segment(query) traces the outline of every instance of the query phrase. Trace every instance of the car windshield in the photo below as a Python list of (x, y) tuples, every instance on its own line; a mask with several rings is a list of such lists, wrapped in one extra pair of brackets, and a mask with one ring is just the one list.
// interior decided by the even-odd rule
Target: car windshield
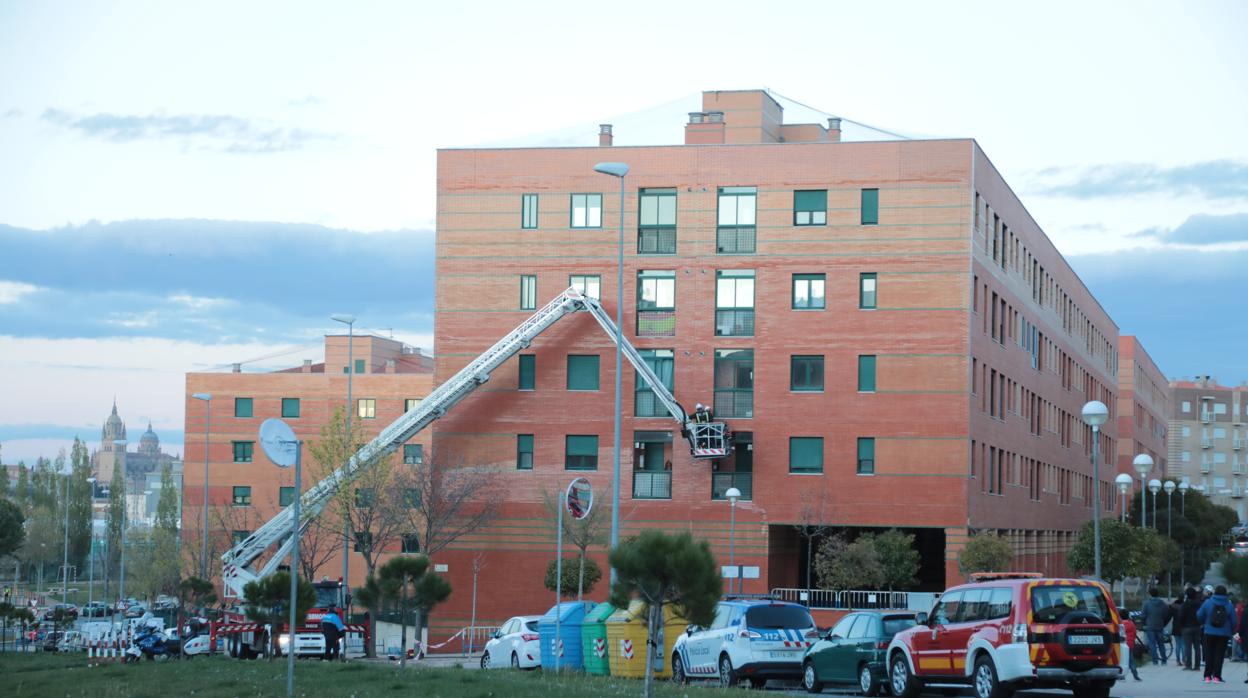
[(809, 611), (802, 607), (787, 605), (753, 606), (746, 611), (746, 626), (754, 628), (807, 628), (815, 625)]
[(890, 638), (900, 631), (916, 626), (916, 619), (912, 616), (891, 616), (883, 618), (883, 633), (884, 637)]
[(338, 603), (339, 587), (317, 587), (316, 589), (316, 608), (328, 608), (332, 606), (336, 606)]
[(1034, 586), (1031, 591), (1032, 608), (1035, 623), (1060, 623), (1065, 616), (1073, 612), (1090, 613), (1096, 616), (1099, 622), (1107, 622), (1110, 616), (1104, 593), (1099, 586), (1089, 585), (1050, 585), (1046, 586)]

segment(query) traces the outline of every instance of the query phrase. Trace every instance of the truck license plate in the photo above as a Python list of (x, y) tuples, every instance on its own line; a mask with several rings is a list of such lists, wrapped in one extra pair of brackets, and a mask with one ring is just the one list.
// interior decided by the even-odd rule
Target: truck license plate
[(1098, 635), (1074, 635), (1068, 637), (1068, 644), (1073, 645), (1082, 645), (1086, 646), (1091, 645), (1102, 645), (1104, 642), (1102, 636)]

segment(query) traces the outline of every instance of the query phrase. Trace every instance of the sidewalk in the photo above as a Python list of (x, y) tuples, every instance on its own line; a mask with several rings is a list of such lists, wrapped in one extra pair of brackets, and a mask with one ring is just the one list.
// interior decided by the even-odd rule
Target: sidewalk
[(1147, 665), (1138, 670), (1143, 681), (1136, 681), (1128, 675), (1127, 679), (1117, 683), (1111, 693), (1114, 698), (1172, 698), (1178, 696), (1228, 695), (1248, 693), (1248, 684), (1243, 683), (1248, 673), (1248, 664), (1227, 662), (1223, 665), (1224, 684), (1203, 684), (1203, 671), (1186, 671), (1172, 663), (1165, 666)]

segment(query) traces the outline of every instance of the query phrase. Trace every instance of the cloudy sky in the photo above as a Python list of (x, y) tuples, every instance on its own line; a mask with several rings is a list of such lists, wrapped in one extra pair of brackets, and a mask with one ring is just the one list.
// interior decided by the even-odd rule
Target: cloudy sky
[[(114, 397), (131, 430), (150, 420), (172, 450), (181, 450), (183, 374), (241, 362), (254, 371), (316, 359), (330, 312), (353, 312), (363, 328), (431, 347), (435, 149), (471, 145), (593, 144), (596, 123), (614, 122), (619, 144), (676, 142), (701, 89), (770, 88), (794, 120), (824, 111), (911, 137), (975, 136), (1121, 327), (1140, 336), (1169, 376), (1211, 373), (1230, 384), (1248, 378), (1241, 321), (1248, 251), (1248, 2), (1055, 2), (789, 2), (781, 10), (754, 3), (633, 2), (615, 7), (581, 3), (31, 2), (0, 3), (0, 444), (5, 462), (49, 454), (75, 435), (95, 440)], [(851, 138), (884, 137), (856, 126)]]

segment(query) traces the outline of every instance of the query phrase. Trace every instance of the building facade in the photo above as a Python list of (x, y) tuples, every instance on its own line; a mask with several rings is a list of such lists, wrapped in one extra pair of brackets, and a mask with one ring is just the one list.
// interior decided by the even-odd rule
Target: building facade
[(126, 427), (114, 403), (111, 413), (106, 419), (101, 431), (100, 448), (92, 454), (92, 469), (100, 488), (110, 483), (115, 468), (121, 467), (130, 486), (140, 492), (142, 484), (153, 474), (159, 479), (160, 472), (165, 465), (175, 466), (178, 462), (178, 456), (166, 453), (161, 448), (159, 438), (149, 421), (146, 431), (141, 435), (136, 450), (129, 450)]
[(1201, 376), (1192, 381), (1178, 380), (1169, 383), (1172, 394), (1172, 407), (1169, 425), (1169, 476), (1188, 479), (1192, 486), (1198, 488), (1216, 504), (1227, 506), (1237, 511), (1240, 521), (1248, 520), (1248, 508), (1243, 500), (1248, 476), (1248, 427), (1245, 423), (1245, 412), (1248, 408), (1248, 385), (1232, 387), (1220, 385), (1213, 376)]
[[(620, 498), (622, 537), (647, 528), (688, 531), (710, 542), (718, 558), (758, 569), (744, 591), (806, 586), (810, 544), (797, 531), (807, 523), (829, 524), (851, 534), (897, 526), (914, 535), (922, 560), (920, 587), (934, 590), (958, 579), (957, 554), (973, 530), (1000, 530), (1015, 544), (1018, 568), (1062, 574), (1075, 531), (1092, 516), (1091, 432), (1079, 418), (1084, 401), (1100, 399), (1112, 412), (1102, 432), (1102, 453), (1116, 453), (1118, 329), (1072, 271), (973, 139), (842, 143), (839, 124), (784, 124), (781, 106), (764, 91), (704, 92), (702, 112), (691, 114), (684, 145), (617, 147), (605, 126), (598, 147), (440, 150), (438, 157), (436, 383), (446, 379), (570, 284), (600, 298), (612, 317), (623, 282), (623, 331), (686, 408), (709, 403), (735, 434), (735, 455), (717, 462), (692, 461), (673, 421), (657, 410), (652, 393), (625, 366)], [(612, 470), (613, 345), (590, 316), (567, 317), (493, 375), (489, 383), (435, 425), (434, 444), (496, 466), (507, 495), (494, 525), (443, 552), (456, 592), (438, 612), (452, 624), (467, 617), (470, 560), (485, 555), (484, 584), (505, 584), (515, 593), (479, 599), (478, 617), (500, 619), (549, 607), (541, 573), (554, 554), (554, 535), (541, 499), (585, 475), (606, 503)], [(623, 279), (616, 272), (619, 180), (593, 171), (602, 160), (626, 162)], [(1104, 468), (1099, 497), (1107, 515), (1117, 510), (1112, 468)], [(724, 492), (733, 485), (743, 492), (733, 531)]]
[[(348, 367), (351, 371), (353, 430), (368, 440), (430, 393), (433, 365), (431, 359), (415, 348), (394, 340), (370, 335), (356, 335), (351, 341), (350, 364), (347, 335), (325, 337), (325, 361), (269, 373), (244, 373), (237, 364), (230, 373), (187, 373), (185, 394), (186, 466), (183, 476), (186, 494), (183, 509), (184, 540), (192, 558), (199, 553), (205, 507), (203, 501), (205, 450), (207, 444), (207, 512), (211, 557), (207, 567), (219, 582), (221, 569), (219, 555), (234, 541), (241, 540), (294, 500), (294, 468), (278, 468), (268, 461), (258, 443), (258, 430), (266, 418), (282, 418), (305, 444), (301, 485), (305, 492), (325, 474), (311, 456), (310, 445), (321, 438), (321, 428), (329, 423), (337, 409), (347, 409)], [(342, 571), (342, 535), (334, 533), (314, 542), (333, 550), (317, 574), (339, 579)], [(417, 435), (395, 455), (407, 462), (419, 462), (430, 444), (428, 434)], [(362, 585), (366, 576), (363, 558), (351, 547), (348, 567), (351, 585)], [(338, 522), (330, 507), (323, 516)], [(208, 402), (194, 397), (197, 393), (212, 396)], [(305, 536), (305, 545), (315, 544)]]
[(1116, 472), (1130, 474), (1138, 483), (1139, 475), (1132, 467), (1136, 455), (1145, 454), (1154, 460), (1154, 471), (1147, 478), (1174, 477), (1168, 445), (1170, 416), (1172, 412), (1170, 384), (1136, 336), (1124, 335), (1119, 340), (1120, 358), (1118, 378), (1118, 449), (1116, 455)]

